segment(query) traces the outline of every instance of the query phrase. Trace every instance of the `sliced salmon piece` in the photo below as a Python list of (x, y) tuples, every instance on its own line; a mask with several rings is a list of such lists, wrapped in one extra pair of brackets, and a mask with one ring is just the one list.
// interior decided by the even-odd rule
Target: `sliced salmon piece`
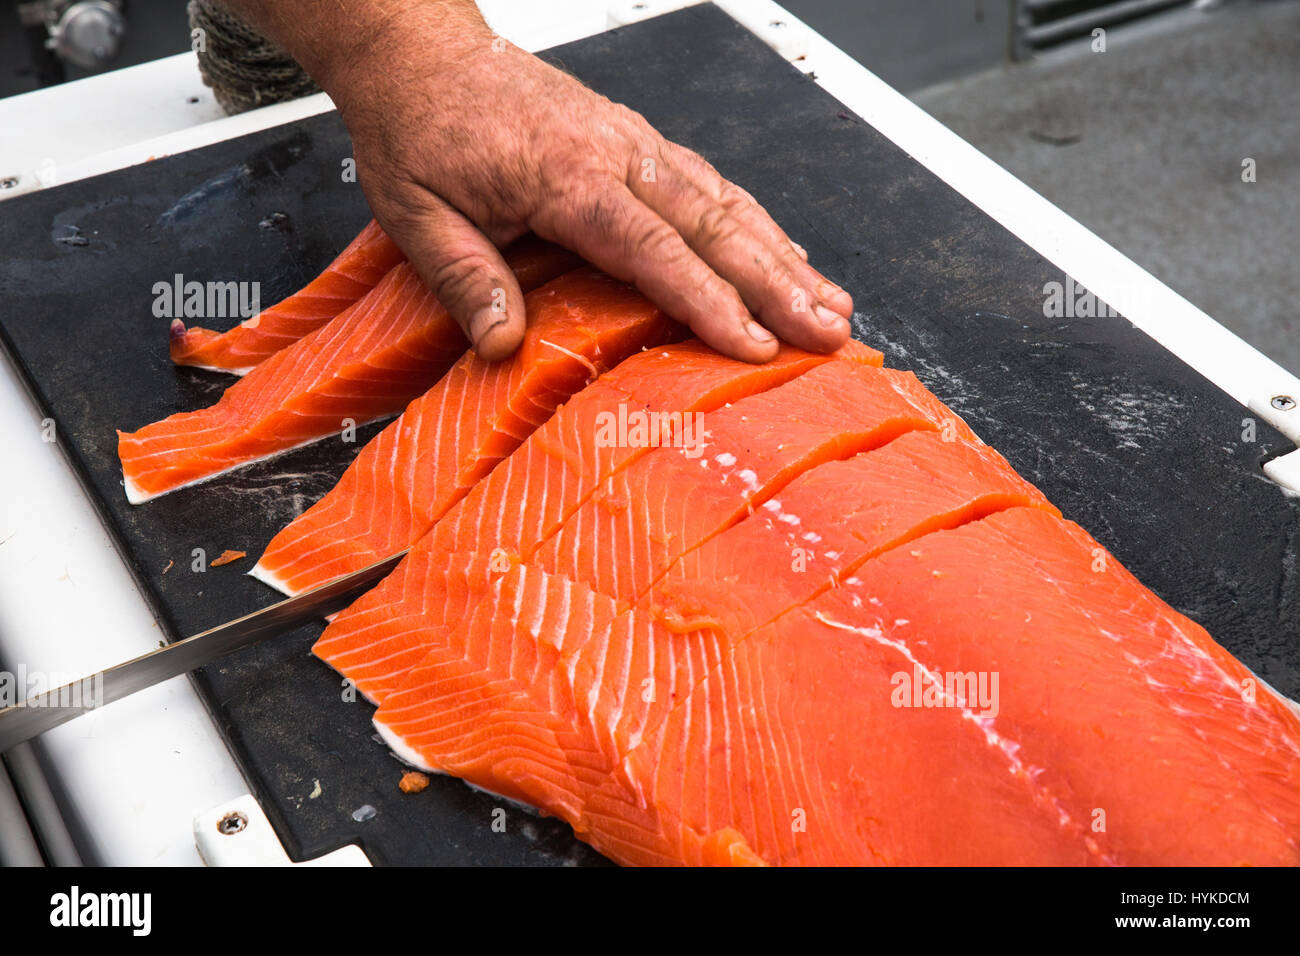
[[(390, 271), (372, 291), (331, 321), (271, 356), (225, 392), (217, 404), (201, 410), (179, 413), (131, 433), (117, 432), (127, 500), (137, 503), (399, 412), (406, 404), (435, 384), (468, 347), (462, 331), (407, 262)], [(554, 268), (562, 268), (567, 258), (551, 258)]]
[[(244, 375), (262, 361), (321, 327), (371, 291), (389, 271), (406, 260), (401, 251), (373, 220), (321, 274), (300, 291), (229, 330), (220, 333), (201, 327), (186, 328), (182, 320), (174, 319), (170, 329), (170, 352), (173, 363)], [(583, 260), (568, 251), (528, 234), (511, 245), (505, 252), (524, 291), (540, 286), (551, 278), (581, 265)]]
[[(491, 564), (501, 571), (529, 555), (611, 475), (651, 450), (652, 445), (598, 445), (594, 438), (603, 424), (634, 412), (707, 412), (748, 395), (778, 386), (832, 359), (786, 346), (770, 364), (752, 365), (724, 358), (696, 341), (638, 353), (581, 391), (438, 521), (387, 579), (334, 619), (312, 650), (354, 682), (365, 695), (378, 702), (423, 655), (423, 649), (438, 640), (441, 631), (471, 610), (473, 605), (451, 600), (454, 595), (468, 601), (475, 592), (467, 585), (450, 595), (441, 589), (447, 575), (480, 582)], [(879, 366), (881, 354), (856, 343), (841, 353), (849, 360)], [(456, 567), (457, 556), (473, 555), (477, 565)], [(422, 579), (433, 566), (444, 577), (426, 584)], [(672, 442), (671, 427), (659, 439)]]
[(979, 442), (966, 425), (945, 409), (937, 411), (930, 395), (912, 374), (836, 361), (823, 364), (791, 382), (704, 416), (692, 443), (683, 448), (660, 448), (610, 476), (530, 559), (542, 569), (586, 583), (601, 592), (632, 603), (680, 556), (744, 518), (797, 476), (831, 459), (851, 457), (914, 429), (938, 430), (946, 424), (965, 441)]
[(373, 219), (324, 271), (301, 290), (222, 334), (202, 327), (186, 328), (182, 320), (176, 318), (171, 325), (170, 354), (174, 363), (243, 375), (265, 359), (323, 325), (374, 288), (389, 271), (405, 259), (402, 253)]
[(552, 414), (557, 406), (597, 377), (643, 347), (665, 344), (682, 329), (633, 289), (591, 268), (570, 272), (528, 297), (528, 326), (520, 350), (508, 361), (489, 363), (467, 352), (444, 378), (408, 406), (402, 415), (369, 443), (343, 475), (338, 486), (273, 538), (252, 574), (291, 595), (373, 563), (410, 546)]

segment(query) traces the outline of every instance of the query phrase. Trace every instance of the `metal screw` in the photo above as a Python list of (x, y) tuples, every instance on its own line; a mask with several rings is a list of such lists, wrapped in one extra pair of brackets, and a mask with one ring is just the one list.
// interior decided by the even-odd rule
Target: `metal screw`
[(18, 177), (12, 176), (0, 178), (0, 189), (11, 189), (17, 186), (19, 181)]
[(234, 811), (224, 816), (217, 824), (217, 828), (220, 833), (224, 835), (232, 835), (240, 832), (245, 829), (248, 823), (248, 818), (242, 812)]
[(1272, 407), (1281, 411), (1289, 411), (1295, 408), (1297, 404), (1296, 400), (1288, 395), (1277, 395), (1272, 398), (1271, 403)]

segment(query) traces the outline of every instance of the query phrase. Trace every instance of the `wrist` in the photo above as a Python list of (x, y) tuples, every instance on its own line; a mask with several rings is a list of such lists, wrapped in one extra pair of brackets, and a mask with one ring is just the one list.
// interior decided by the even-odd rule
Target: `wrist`
[(393, 84), (414, 84), (426, 76), (443, 74), (455, 64), (490, 51), (494, 36), (473, 3), (466, 0), (373, 0), (350, 7), (348, 22), (328, 25), (297, 51), (291, 51), (306, 70), (344, 113), (365, 103), (372, 89), (392, 89)]

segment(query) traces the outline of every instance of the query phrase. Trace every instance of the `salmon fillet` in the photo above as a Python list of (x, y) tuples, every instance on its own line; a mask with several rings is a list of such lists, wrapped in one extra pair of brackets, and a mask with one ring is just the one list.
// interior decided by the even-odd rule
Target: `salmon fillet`
[[(215, 405), (196, 411), (179, 413), (131, 433), (117, 432), (127, 499), (135, 504), (398, 412), (413, 399), (434, 385), (469, 347), (462, 331), (407, 262), (390, 271), (373, 290), (326, 324), (274, 354), (229, 388)], [(532, 282), (543, 282), (570, 262), (568, 255), (545, 251), (507, 260)]]
[[(579, 777), (596, 786), (604, 768), (569, 764), (578, 746), (571, 721), (562, 719), (564, 701), (546, 695), (547, 686), (561, 687), (549, 679), (559, 675), (559, 644), (550, 644), (548, 637), (566, 634), (605, 633), (620, 618), (613, 600), (526, 566), (516, 566), (493, 583), (469, 617), (458, 626), (455, 650), (441, 648), (431, 651), (412, 674), (417, 689), (396, 697), (383, 707), (401, 727), (400, 714), (439, 707), (443, 720), (423, 723), (420, 731), (404, 738), (386, 723), (377, 723), (381, 734), (406, 761), (439, 772), (453, 773), (504, 797), (541, 807), (581, 830), (583, 817)], [(763, 861), (735, 828), (723, 827), (706, 833), (683, 829), (678, 861), (691, 865), (761, 865)], [(432, 753), (440, 755), (436, 766), (426, 759)]]
[(402, 253), (373, 219), (324, 271), (301, 290), (222, 334), (202, 327), (186, 328), (182, 319), (173, 319), (170, 330), (170, 354), (174, 364), (192, 366), (244, 375), (260, 362), (324, 324), (365, 295), (393, 268), (405, 259)]
[[(743, 521), (679, 558), (637, 602), (671, 630), (682, 634), (708, 627), (735, 634), (746, 634), (825, 590), (836, 587), (867, 559), (930, 532), (956, 527), (1011, 507), (1037, 507), (1059, 516), (1059, 511), (1037, 489), (1019, 476), (994, 449), (979, 442), (946, 438), (943, 431), (921, 429), (905, 433), (877, 450), (826, 464), (805, 473)], [(841, 516), (836, 521), (810, 521), (829, 501), (843, 501)]]
[(528, 300), (528, 324), (522, 346), (510, 360), (488, 364), (471, 352), (463, 356), (450, 372), (365, 447), (333, 490), (272, 539), (252, 574), (287, 594), (295, 594), (385, 558), (411, 545), (552, 414), (558, 405), (632, 353), (680, 337), (682, 330), (636, 291), (591, 268), (573, 271), (535, 292)]
[[(327, 323), (372, 290), (387, 273), (406, 260), (404, 255), (373, 219), (365, 228), (321, 274), (301, 290), (224, 333), (200, 327), (186, 327), (181, 319), (173, 319), (170, 328), (169, 352), (173, 363), (244, 376), (257, 364)], [(577, 256), (529, 234), (515, 242), (505, 251), (525, 292), (540, 285), (552, 277), (583, 264)]]

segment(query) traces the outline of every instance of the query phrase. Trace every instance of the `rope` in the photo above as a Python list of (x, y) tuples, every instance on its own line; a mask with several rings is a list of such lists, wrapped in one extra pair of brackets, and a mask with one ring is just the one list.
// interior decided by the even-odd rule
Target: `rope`
[(236, 114), (254, 108), (319, 92), (319, 87), (288, 54), (220, 6), (215, 0), (189, 0), (188, 11), (191, 30), (201, 30), (202, 43), (194, 42), (203, 82), (213, 89), (216, 100), (227, 114)]

